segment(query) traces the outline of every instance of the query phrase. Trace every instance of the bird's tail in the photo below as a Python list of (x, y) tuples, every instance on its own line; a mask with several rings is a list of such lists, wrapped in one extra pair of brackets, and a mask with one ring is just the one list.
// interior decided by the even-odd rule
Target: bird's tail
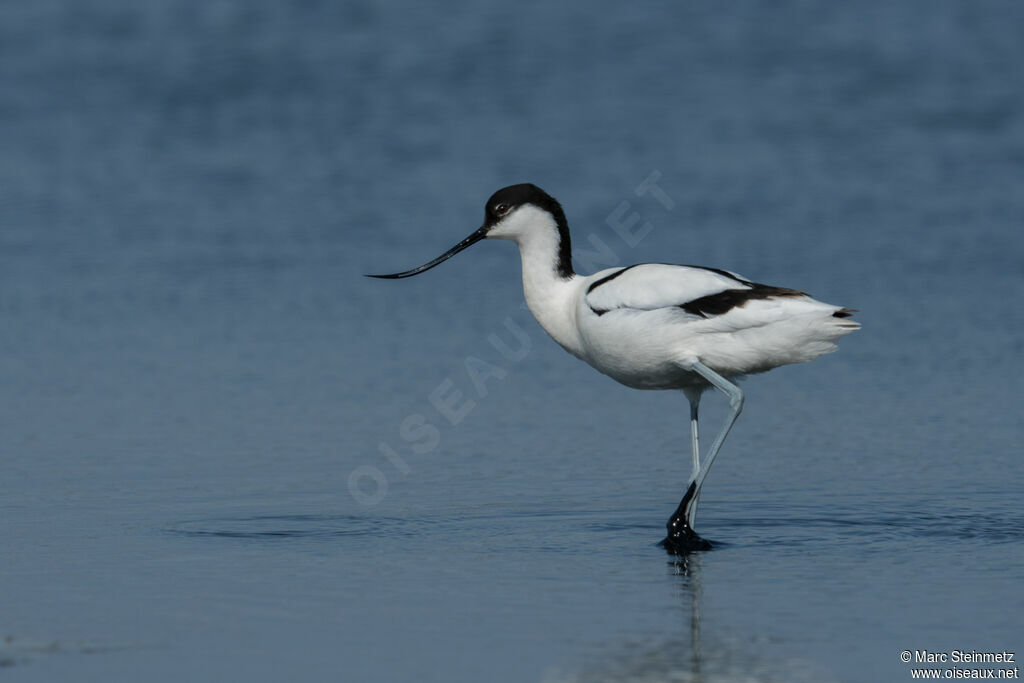
[(855, 330), (860, 329), (861, 326), (859, 322), (850, 319), (854, 313), (858, 312), (857, 309), (842, 307), (834, 311), (832, 316), (836, 321), (830, 321), (833, 326), (845, 330), (842, 334), (846, 334)]

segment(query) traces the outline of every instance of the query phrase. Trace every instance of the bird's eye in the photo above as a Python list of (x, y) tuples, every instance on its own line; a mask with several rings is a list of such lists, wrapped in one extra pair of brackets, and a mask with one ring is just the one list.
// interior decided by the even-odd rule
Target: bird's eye
[(509, 212), (510, 208), (509, 204), (502, 203), (495, 206), (494, 209), (495, 213), (499, 216), (503, 216)]

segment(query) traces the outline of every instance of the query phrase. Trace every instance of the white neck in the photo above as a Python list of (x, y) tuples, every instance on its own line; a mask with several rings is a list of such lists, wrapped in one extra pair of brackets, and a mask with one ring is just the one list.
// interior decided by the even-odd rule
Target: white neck
[(557, 226), (550, 214), (538, 211), (536, 216), (531, 216), (533, 225), (513, 237), (517, 244), (521, 255), (523, 288), (526, 302), (531, 312), (548, 334), (565, 349), (579, 356), (581, 345), (575, 321), (578, 288), (582, 285), (582, 279), (574, 274), (567, 278), (562, 277), (558, 271), (559, 237)]

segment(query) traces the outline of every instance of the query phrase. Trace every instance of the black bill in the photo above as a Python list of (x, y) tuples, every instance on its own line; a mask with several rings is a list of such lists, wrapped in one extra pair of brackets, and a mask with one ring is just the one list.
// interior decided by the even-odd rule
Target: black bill
[(440, 256), (425, 264), (413, 269), (406, 271), (392, 274), (366, 275), (368, 277), (387, 279), (396, 279), (410, 277), (426, 271), (436, 266), (477, 242), (481, 240), (486, 236), (487, 226), (483, 226), (471, 234), (449, 250)]

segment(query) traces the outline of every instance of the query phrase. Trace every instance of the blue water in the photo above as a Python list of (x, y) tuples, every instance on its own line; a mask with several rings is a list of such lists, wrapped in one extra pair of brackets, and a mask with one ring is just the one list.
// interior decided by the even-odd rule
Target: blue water
[[(1024, 438), (1020, 408), (1024, 281), (1024, 6), (1010, 2), (488, 3), (156, 2), (43, 0), (0, 4), (0, 672), (14, 681), (910, 681), (901, 650), (1024, 650)], [(501, 185), (533, 181), (561, 199), (574, 230), (580, 270), (651, 260), (713, 265), (857, 309), (863, 326), (832, 356), (749, 379), (746, 408), (705, 485), (698, 528), (719, 547), (681, 561), (656, 546), (689, 474), (686, 401), (676, 393), (630, 391), (559, 350), (523, 309), (517, 258), (510, 244), (483, 243), (425, 276), (395, 283), (360, 276), (411, 268), (438, 254), (479, 226), (484, 200)], [(722, 416), (720, 398), (708, 396), (704, 418), (710, 431)], [(635, 192), (652, 174), (668, 198)], [(627, 240), (609, 222), (636, 220)]]

